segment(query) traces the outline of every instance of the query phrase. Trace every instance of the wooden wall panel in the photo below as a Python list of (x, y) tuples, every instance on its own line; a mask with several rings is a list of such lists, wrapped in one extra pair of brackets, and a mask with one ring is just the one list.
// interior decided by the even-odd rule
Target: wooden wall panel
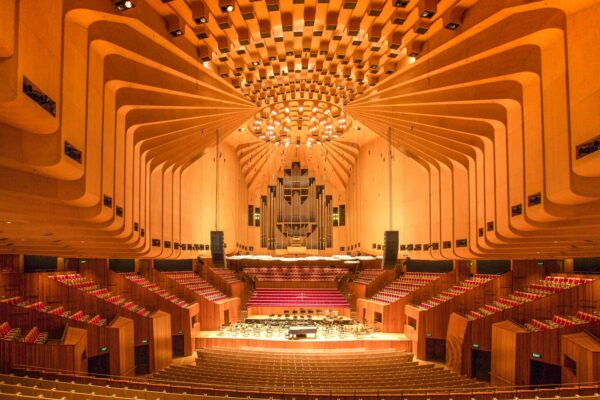
[(519, 386), (530, 384), (529, 340), (530, 336), (524, 328), (509, 320), (497, 323), (492, 326), (491, 370), (491, 384), (494, 386)]
[[(600, 344), (596, 338), (585, 332), (563, 335), (561, 338), (562, 380), (563, 383), (582, 383), (595, 382), (600, 379)], [(575, 373), (569, 368), (565, 366), (564, 359), (565, 356), (569, 358), (575, 362), (576, 368)]]

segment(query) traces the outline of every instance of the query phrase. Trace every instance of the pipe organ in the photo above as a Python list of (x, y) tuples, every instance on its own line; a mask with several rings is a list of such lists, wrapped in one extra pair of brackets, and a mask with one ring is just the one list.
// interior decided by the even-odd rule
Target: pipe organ
[(332, 215), (333, 211), (331, 195), (326, 195), (324, 185), (317, 185), (314, 177), (309, 177), (308, 169), (302, 169), (299, 162), (293, 162), (291, 169), (285, 169), (283, 176), (278, 178), (276, 184), (267, 186), (267, 195), (261, 196), (260, 209), (263, 220), (261, 226), (261, 247), (273, 250), (287, 249), (293, 252), (298, 252), (303, 249), (312, 250), (322, 250), (332, 247), (333, 243), (332, 230), (333, 226)]

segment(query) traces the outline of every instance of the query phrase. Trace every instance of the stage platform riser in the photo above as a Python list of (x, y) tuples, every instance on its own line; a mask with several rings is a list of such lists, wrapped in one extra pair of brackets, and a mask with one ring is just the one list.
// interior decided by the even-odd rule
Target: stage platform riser
[(251, 348), (260, 348), (289, 350), (332, 350), (355, 349), (377, 350), (386, 349), (392, 349), (399, 351), (411, 352), (412, 346), (410, 340), (376, 340), (372, 339), (362, 340), (308, 340), (266, 340), (247, 338), (214, 338), (196, 337), (196, 348), (240, 348), (244, 347)]

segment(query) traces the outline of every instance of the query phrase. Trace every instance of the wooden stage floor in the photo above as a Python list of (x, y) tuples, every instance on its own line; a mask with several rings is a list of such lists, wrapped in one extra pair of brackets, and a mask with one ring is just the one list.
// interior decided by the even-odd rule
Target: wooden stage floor
[(406, 335), (397, 333), (385, 333), (377, 332), (359, 339), (354, 337), (340, 338), (329, 338), (319, 337), (315, 339), (308, 339), (290, 340), (282, 338), (230, 336), (226, 336), (217, 331), (202, 331), (196, 336), (195, 341), (196, 348), (209, 348), (213, 347), (230, 348), (263, 348), (270, 349), (319, 350), (330, 349), (334, 350), (351, 349), (363, 349), (367, 350), (386, 349), (393, 349), (397, 351), (401, 351), (412, 352), (412, 342)]

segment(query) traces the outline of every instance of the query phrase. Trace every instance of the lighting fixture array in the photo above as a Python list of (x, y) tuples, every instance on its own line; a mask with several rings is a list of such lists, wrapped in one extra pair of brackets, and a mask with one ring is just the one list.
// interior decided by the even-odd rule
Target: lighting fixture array
[(287, 143), (292, 136), (306, 136), (312, 142), (316, 140), (327, 141), (337, 138), (346, 132), (352, 125), (352, 121), (349, 116), (345, 115), (342, 108), (335, 104), (311, 101), (288, 101), (264, 108), (251, 119), (248, 124), (248, 130), (261, 140), (278, 143), (282, 142)]
[[(353, 9), (362, 1), (368, 3), (363, 16), (346, 16), (329, 8), (328, 1), (320, 1), (315, 4), (293, 3), (302, 7), (303, 19), (295, 19), (291, 12), (282, 8), (277, 0), (255, 1), (247, 5), (239, 5), (233, 0), (189, 0), (190, 15), (178, 14), (175, 8), (168, 8), (169, 15), (165, 16), (172, 37), (186, 36), (186, 27), (194, 32), (197, 40), (198, 57), (208, 67), (216, 69), (220, 75), (260, 107), (278, 102), (302, 98), (316, 101), (337, 102), (341, 99), (340, 87), (349, 102), (368, 88), (376, 85), (398, 69), (398, 64), (413, 61), (420, 55), (428, 28), (439, 18), (447, 30), (456, 30), (461, 26), (464, 9), (458, 3), (441, 14), (438, 10), (438, 0), (396, 0), (389, 2), (374, 0), (346, 0), (339, 6), (344, 9)], [(132, 0), (111, 0), (121, 12), (136, 6)], [(273, 26), (272, 21), (282, 22)], [(161, 0), (166, 3), (173, 0)], [(306, 87), (298, 88), (302, 83)]]

